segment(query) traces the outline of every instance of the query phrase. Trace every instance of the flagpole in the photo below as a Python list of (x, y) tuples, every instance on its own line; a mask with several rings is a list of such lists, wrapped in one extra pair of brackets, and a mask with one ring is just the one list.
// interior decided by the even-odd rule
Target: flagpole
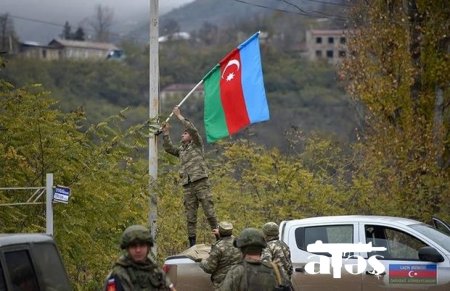
[[(180, 107), (187, 99), (203, 82), (203, 78), (201, 81), (197, 83), (189, 93), (181, 100), (177, 106)], [(165, 123), (167, 123), (173, 115), (173, 113), (172, 111), (165, 121)]]

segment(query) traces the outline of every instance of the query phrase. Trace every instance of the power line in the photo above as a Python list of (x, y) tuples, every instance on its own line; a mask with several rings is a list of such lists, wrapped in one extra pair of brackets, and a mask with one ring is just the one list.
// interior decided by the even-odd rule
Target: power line
[(309, 13), (298, 6), (298, 5), (285, 0), (280, 0), (283, 2), (289, 5), (294, 7), (300, 11), (306, 14), (307, 14)]
[(351, 7), (351, 5), (344, 4), (339, 2), (331, 2), (316, 0), (304, 0), (306, 1), (318, 3), (328, 5), (332, 5), (346, 7)]
[[(56, 23), (42, 20), (31, 18), (14, 15), (8, 14), (11, 18), (13, 18), (27, 21), (44, 24), (58, 27), (63, 28), (65, 27), (65, 24)], [(121, 37), (124, 36), (119, 33), (113, 32), (109, 32), (110, 35), (118, 37)], [(139, 40), (146, 41), (148, 40), (143, 38), (137, 37), (131, 37), (129, 36), (127, 37), (135, 40)], [(95, 33), (96, 32), (92, 29), (82, 27), (83, 30), (87, 32)]]
[[(329, 17), (333, 17), (341, 20), (345, 20), (346, 18), (341, 16), (328, 14), (321, 11), (314, 10), (310, 11), (309, 12), (303, 9), (298, 5), (293, 3), (286, 0), (280, 0), (283, 2), (289, 5), (294, 7), (303, 13), (307, 13), (305, 14), (311, 13), (315, 13), (324, 16)], [(308, 0), (314, 2), (316, 1)], [(327, 2), (330, 3), (332, 2)]]
[(318, 14), (323, 16), (337, 18), (335, 19), (346, 21), (348, 18), (344, 16), (338, 15), (327, 14), (320, 11), (307, 11), (298, 6), (298, 5), (285, 0), (280, 0), (284, 3), (294, 7), (300, 11), (295, 11), (282, 9), (263, 5), (249, 2), (242, 0), (231, 0), (233, 1), (241, 3), (248, 5), (267, 9), (280, 12), (291, 13), (300, 15), (313, 18), (317, 18), (319, 16), (317, 15), (313, 15), (312, 13)]
[(289, 10), (280, 9), (278, 8), (265, 6), (260, 4), (251, 3), (241, 0), (231, 0), (233, 1), (245, 4), (252, 6), (263, 8), (275, 11), (290, 13), (302, 15), (307, 16), (311, 16), (305, 13), (301, 13)]
[[(307, 11), (301, 7), (297, 4), (286, 0), (278, 0), (285, 4), (294, 7), (297, 11), (287, 10), (254, 3), (248, 2), (244, 0), (231, 0), (236, 2), (241, 3), (248, 5), (285, 13), (291, 13), (308, 17), (316, 18), (320, 15), (326, 17), (334, 18), (340, 20), (347, 20), (348, 18), (344, 16), (328, 14), (321, 11)], [(57, 23), (26, 17), (8, 14), (12, 18), (49, 25), (63, 28), (66, 26), (63, 24)], [(307, 1), (314, 2), (323, 4), (340, 6), (343, 7), (351, 7), (348, 5), (337, 3), (318, 0), (304, 0)], [(141, 37), (131, 36), (128, 33), (128, 38), (136, 40), (146, 41), (148, 40)], [(111, 32), (110, 31), (110, 35), (118, 37), (122, 37), (123, 35), (119, 33)], [(96, 33), (91, 29), (82, 27), (84, 31)]]
[(9, 14), (10, 17), (23, 20), (39, 23), (55, 26), (60, 27), (64, 27), (64, 25), (59, 24), (51, 22), (41, 20), (30, 18), (18, 16)]

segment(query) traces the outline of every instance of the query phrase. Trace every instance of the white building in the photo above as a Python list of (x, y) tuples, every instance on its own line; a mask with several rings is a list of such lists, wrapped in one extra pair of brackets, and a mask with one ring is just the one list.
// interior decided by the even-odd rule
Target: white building
[(346, 57), (347, 53), (346, 36), (344, 30), (306, 30), (306, 50), (305, 54), (308, 59), (312, 61), (322, 59), (326, 59), (330, 63), (335, 64), (339, 63), (342, 59)]

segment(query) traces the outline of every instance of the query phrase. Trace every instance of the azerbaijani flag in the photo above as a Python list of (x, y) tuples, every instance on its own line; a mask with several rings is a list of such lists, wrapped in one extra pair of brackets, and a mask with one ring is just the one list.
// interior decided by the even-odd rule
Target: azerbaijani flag
[(392, 284), (429, 284), (436, 284), (437, 280), (437, 264), (389, 264), (389, 282)]
[(232, 135), (244, 128), (253, 123), (269, 120), (269, 113), (264, 86), (259, 46), (259, 31), (232, 51), (224, 58), (203, 78), (205, 95), (204, 104), (204, 119), (207, 141), (212, 142), (216, 141), (221, 138)]

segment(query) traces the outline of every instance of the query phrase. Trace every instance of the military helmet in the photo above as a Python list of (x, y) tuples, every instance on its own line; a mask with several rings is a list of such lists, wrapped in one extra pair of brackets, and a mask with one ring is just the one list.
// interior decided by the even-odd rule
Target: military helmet
[(150, 233), (149, 229), (141, 225), (133, 225), (126, 228), (122, 235), (120, 247), (124, 249), (128, 248), (129, 245), (135, 242), (139, 242), (148, 244), (151, 248), (153, 245), (153, 240)]
[(279, 234), (279, 229), (278, 225), (274, 222), (269, 222), (265, 224), (264, 224), (262, 229), (265, 236), (269, 237), (270, 236), (278, 236)]
[(234, 240), (233, 244), (235, 247), (242, 248), (248, 247), (265, 248), (267, 244), (266, 243), (263, 233), (258, 229), (254, 228), (246, 228), (240, 233), (239, 237)]
[(221, 221), (218, 226), (219, 234), (222, 236), (230, 236), (232, 235), (233, 227), (232, 223), (231, 223), (227, 221)]

